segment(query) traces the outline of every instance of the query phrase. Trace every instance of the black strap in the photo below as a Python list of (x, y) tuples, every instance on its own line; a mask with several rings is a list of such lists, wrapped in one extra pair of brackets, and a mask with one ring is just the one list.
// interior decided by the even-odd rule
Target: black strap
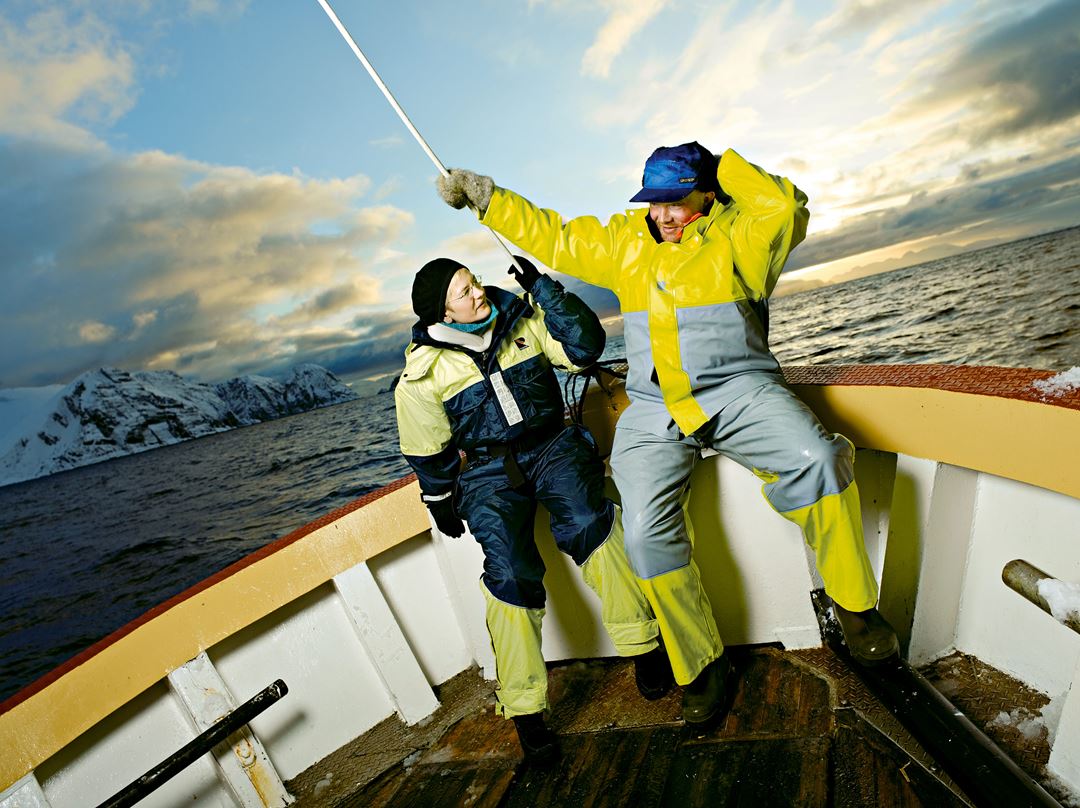
[[(617, 365), (625, 365), (625, 359), (614, 359), (596, 363), (577, 373), (568, 373), (565, 380), (563, 390), (565, 406), (570, 415), (571, 421), (579, 426), (583, 426), (584, 403), (590, 382), (595, 377), (599, 388), (610, 395), (610, 390), (605, 382), (605, 378), (626, 379), (626, 373), (613, 369)], [(584, 381), (580, 393), (576, 392), (576, 387), (579, 380)]]

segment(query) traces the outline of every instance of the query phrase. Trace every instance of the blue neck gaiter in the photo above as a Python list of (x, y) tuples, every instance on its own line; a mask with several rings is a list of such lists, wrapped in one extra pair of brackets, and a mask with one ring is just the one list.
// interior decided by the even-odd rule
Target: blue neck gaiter
[(458, 322), (445, 323), (452, 328), (464, 332), (471, 333), (480, 332), (484, 330), (492, 324), (498, 315), (498, 311), (494, 303), (489, 302), (490, 310), (489, 316), (482, 321), (471, 323), (456, 323)]

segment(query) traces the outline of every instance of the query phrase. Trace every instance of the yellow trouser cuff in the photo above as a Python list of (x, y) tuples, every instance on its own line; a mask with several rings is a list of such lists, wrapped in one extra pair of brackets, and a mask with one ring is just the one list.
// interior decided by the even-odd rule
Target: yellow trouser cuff
[(782, 513), (784, 517), (799, 525), (809, 546), (814, 550), (817, 568), (824, 582), (826, 593), (841, 606), (850, 611), (861, 611), (874, 607), (878, 599), (878, 588), (864, 544), (858, 489), (854, 481), (840, 493), (827, 495), (809, 506)]
[(481, 580), (480, 587), (486, 600), (486, 622), (495, 658), (497, 686), (496, 690), (497, 712), (506, 717), (541, 712), (547, 708), (547, 670), (541, 650), (541, 625), (545, 609), (530, 609), (505, 603), (495, 598)]
[(497, 692), (496, 713), (508, 719), (518, 716), (544, 712), (548, 707), (546, 686), (541, 693), (534, 689), (517, 691), (504, 688), (500, 686)]
[(658, 626), (644, 594), (630, 568), (624, 549), (621, 510), (617, 507), (609, 537), (586, 559), (581, 568), (584, 581), (601, 599), (603, 624), (619, 655), (626, 657), (639, 655), (658, 647)]
[(723, 652), (723, 646), (707, 596), (703, 589), (696, 564), (692, 560), (687, 566), (647, 579), (637, 579), (656, 617), (676, 682), (682, 686), (691, 683), (708, 663), (719, 657)]

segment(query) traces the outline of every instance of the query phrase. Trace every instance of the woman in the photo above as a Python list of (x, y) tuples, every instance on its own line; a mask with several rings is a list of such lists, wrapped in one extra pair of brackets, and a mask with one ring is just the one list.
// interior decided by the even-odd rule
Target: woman
[(444, 257), (428, 262), (416, 275), (412, 291), (413, 308), (418, 317), (406, 355), (406, 365), (395, 391), (401, 451), (418, 476), (423, 500), (441, 534), (454, 537), (464, 534), (463, 518), (486, 556), (480, 584), (486, 604), (486, 621), (496, 657), (497, 711), (514, 721), (527, 760), (549, 760), (556, 752), (555, 738), (541, 718), (547, 706), (547, 671), (541, 651), (541, 622), (545, 605), (544, 564), (534, 543), (532, 527), (538, 503), (547, 508), (556, 545), (580, 566), (586, 583), (601, 597), (603, 622), (620, 656), (634, 657), (638, 686), (645, 698), (660, 698), (672, 685), (670, 666), (658, 642), (658, 626), (627, 564), (617, 508), (603, 493), (603, 467), (591, 435), (581, 427), (564, 425), (564, 408), (553, 366), (575, 371), (598, 360), (606, 338), (596, 315), (579, 299), (521, 257), (510, 270), (527, 294), (521, 298), (494, 286), (486, 287), (459, 262)]

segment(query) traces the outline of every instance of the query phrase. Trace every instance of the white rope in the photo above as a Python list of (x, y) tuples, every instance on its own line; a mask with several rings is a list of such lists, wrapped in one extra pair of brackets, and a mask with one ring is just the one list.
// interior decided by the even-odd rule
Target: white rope
[[(409, 118), (334, 11), (327, 0), (316, 0), (320, 5), (351, 49), (414, 138), (444, 177), (450, 174)], [(489, 226), (488, 231), (521, 272), (522, 268), (507, 246), (497, 234)]]

